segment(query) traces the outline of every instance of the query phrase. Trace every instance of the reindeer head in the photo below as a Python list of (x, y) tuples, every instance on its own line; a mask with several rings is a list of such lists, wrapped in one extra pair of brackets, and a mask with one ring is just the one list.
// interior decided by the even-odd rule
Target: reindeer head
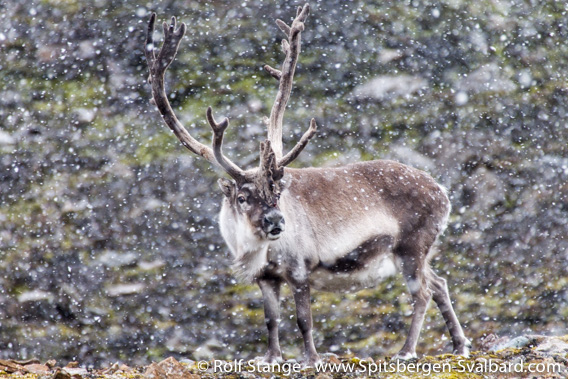
[(219, 184), (231, 208), (240, 221), (249, 226), (258, 238), (272, 240), (278, 239), (284, 230), (285, 220), (278, 206), (279, 197), (284, 188), (284, 167), (296, 158), (315, 134), (317, 126), (313, 118), (310, 126), (292, 150), (282, 157), (282, 125), (284, 112), (290, 96), (295, 68), (300, 50), (300, 36), (304, 28), (304, 22), (309, 14), (309, 4), (298, 8), (296, 16), (290, 27), (279, 19), (276, 23), (289, 39), (282, 40), (282, 48), (286, 56), (281, 71), (268, 66), (263, 68), (280, 83), (268, 124), (268, 140), (260, 145), (260, 167), (250, 170), (243, 170), (224, 156), (222, 149), (223, 135), (230, 122), (226, 117), (220, 124), (213, 118), (211, 106), (207, 110), (207, 120), (213, 131), (212, 149), (204, 145), (193, 138), (178, 120), (168, 100), (164, 86), (164, 78), (166, 70), (174, 59), (187, 27), (183, 23), (176, 29), (176, 20), (172, 17), (171, 24), (163, 23), (164, 35), (164, 42), (157, 55), (154, 48), (153, 33), (157, 14), (152, 14), (148, 26), (145, 50), (145, 54), (149, 65), (153, 99), (165, 122), (187, 149), (203, 157), (214, 165), (222, 167), (233, 180), (220, 179)]
[(250, 232), (260, 239), (277, 240), (285, 229), (285, 219), (279, 208), (280, 195), (286, 184), (282, 179), (284, 175), (284, 168), (279, 166), (269, 140), (260, 144), (261, 163), (258, 169), (253, 171), (245, 172), (243, 176), (238, 176), (233, 180), (219, 179), (219, 184), (235, 217), (239, 219), (241, 224), (248, 226)]

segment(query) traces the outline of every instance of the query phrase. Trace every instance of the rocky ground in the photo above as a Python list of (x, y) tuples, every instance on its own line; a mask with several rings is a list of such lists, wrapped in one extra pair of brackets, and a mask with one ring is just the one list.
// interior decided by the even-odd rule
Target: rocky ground
[(181, 362), (171, 357), (144, 367), (133, 368), (123, 364), (116, 363), (109, 367), (95, 370), (82, 367), (76, 362), (69, 363), (64, 367), (58, 367), (55, 359), (42, 364), (37, 360), (19, 361), (0, 360), (0, 378), (41, 378), (64, 379), (99, 378), (192, 379), (201, 378), (271, 378), (278, 377), (326, 379), (335, 378), (365, 377), (386, 378), (523, 378), (527, 377), (550, 378), (568, 377), (568, 336), (555, 338), (531, 335), (518, 337), (514, 339), (498, 338), (494, 335), (489, 335), (483, 342), (484, 351), (475, 351), (467, 358), (452, 355), (426, 356), (417, 360), (405, 361), (394, 361), (389, 358), (381, 359), (350, 357), (338, 357), (334, 354), (326, 354), (321, 363), (314, 367), (304, 367), (294, 359), (279, 364), (267, 365), (257, 361), (247, 361), (243, 360), (225, 361), (217, 360), (197, 362), (185, 359)]
[[(221, 174), (185, 151), (162, 123), (150, 99), (143, 44), (149, 11), (156, 11), (161, 21), (174, 14), (188, 24), (188, 34), (166, 80), (173, 106), (188, 129), (206, 144), (210, 135), (204, 116), (207, 105), (231, 119), (225, 146), (231, 158), (245, 167), (256, 163), (259, 141), (265, 138), (261, 119), (270, 113), (276, 83), (260, 69), (265, 63), (277, 66), (282, 57), (275, 17), (289, 20), (297, 3), (289, 1), (180, 1), (151, 4), (131, 1), (7, 0), (0, 5), (0, 311), (0, 360), (55, 359), (60, 367), (77, 360), (84, 369), (108, 368), (117, 361), (139, 368), (172, 356), (176, 360), (247, 359), (263, 354), (266, 341), (260, 292), (254, 286), (237, 282), (230, 271), (230, 258), (215, 224), (220, 198), (215, 182)], [(314, 116), (320, 125), (319, 133), (296, 163), (296, 167), (331, 165), (376, 158), (392, 158), (426, 170), (449, 189), (453, 211), (432, 266), (448, 280), (456, 310), (469, 337), (478, 342), (491, 334), (518, 336), (527, 334), (564, 335), (568, 316), (568, 277), (566, 270), (568, 239), (568, 44), (567, 4), (550, 0), (535, 2), (497, 1), (357, 1), (313, 1), (290, 105), (285, 118), (285, 145), (292, 146)], [(339, 356), (390, 357), (402, 346), (412, 306), (402, 279), (396, 276), (375, 288), (352, 294), (313, 293), (316, 346)], [(420, 355), (435, 356), (451, 351), (440, 312), (430, 307), (418, 348)], [(301, 356), (300, 343), (289, 291), (284, 287), (281, 339), (286, 357)]]

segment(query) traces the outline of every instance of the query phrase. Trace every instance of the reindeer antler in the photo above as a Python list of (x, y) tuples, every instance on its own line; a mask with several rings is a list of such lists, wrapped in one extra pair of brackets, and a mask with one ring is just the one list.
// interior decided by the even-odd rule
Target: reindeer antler
[(224, 168), (226, 172), (238, 182), (243, 181), (247, 178), (246, 173), (232, 162), (225, 157), (222, 151), (223, 136), (226, 129), (229, 125), (229, 119), (225, 118), (221, 123), (217, 123), (212, 114), (212, 108), (208, 106), (207, 113), (207, 119), (213, 131), (214, 135), (212, 145), (215, 157), (218, 163)]
[(279, 89), (273, 106), (271, 112), (268, 129), (268, 136), (275, 154), (278, 159), (278, 166), (284, 167), (293, 161), (305, 147), (310, 139), (314, 136), (317, 129), (316, 123), (314, 119), (311, 120), (310, 127), (293, 149), (282, 158), (282, 126), (284, 113), (291, 93), (296, 64), (300, 51), (300, 47), (301, 33), (304, 29), (304, 23), (308, 16), (310, 9), (309, 4), (306, 4), (302, 7), (298, 7), (296, 17), (290, 26), (281, 20), (276, 20), (277, 25), (286, 35), (289, 38), (282, 40), (282, 47), (283, 51), (286, 55), (281, 71), (266, 65), (263, 67), (269, 74), (279, 81)]
[(260, 143), (260, 164), (259, 169), (255, 178), (255, 185), (261, 197), (265, 199), (269, 204), (276, 205), (280, 196), (280, 186), (277, 185), (284, 174), (284, 168), (279, 166), (270, 142), (271, 141), (267, 140)]
[(168, 100), (165, 90), (164, 79), (166, 70), (175, 58), (181, 41), (186, 31), (186, 26), (183, 22), (180, 27), (176, 30), (176, 18), (172, 17), (170, 25), (163, 23), (164, 35), (164, 42), (156, 58), (155, 53), (153, 35), (156, 18), (156, 14), (152, 13), (149, 21), (145, 49), (145, 53), (150, 72), (149, 81), (151, 82), (153, 98), (164, 121), (184, 146), (194, 153), (201, 156), (211, 163), (221, 167), (232, 177), (238, 181), (242, 180), (247, 176), (246, 172), (228, 159), (223, 155), (221, 149), (224, 131), (228, 125), (228, 119), (224, 120), (221, 124), (217, 124), (211, 114), (211, 107), (207, 112), (207, 118), (213, 130), (214, 136), (212, 149), (193, 138), (177, 118)]
[(315, 119), (312, 118), (311, 120), (309, 129), (307, 130), (292, 150), (291, 150), (282, 158), (278, 162), (279, 167), (284, 167), (296, 159), (303, 150), (307, 145), (309, 141), (315, 134), (317, 130), (317, 125)]
[(283, 168), (296, 158), (315, 134), (317, 128), (316, 121), (312, 119), (309, 128), (291, 151), (282, 158), (282, 122), (285, 109), (291, 93), (294, 73), (300, 50), (300, 36), (304, 28), (304, 22), (309, 14), (309, 4), (298, 8), (296, 17), (290, 27), (280, 20), (276, 20), (279, 27), (287, 36), (288, 40), (282, 40), (282, 47), (286, 57), (282, 66), (282, 72), (269, 66), (265, 66), (266, 70), (279, 81), (279, 89), (271, 113), (268, 131), (268, 141), (261, 145), (261, 157), (260, 168), (246, 171), (236, 165), (223, 154), (222, 147), (224, 132), (230, 123), (226, 118), (220, 123), (216, 123), (210, 106), (207, 111), (207, 119), (213, 131), (212, 149), (193, 138), (177, 118), (170, 104), (166, 94), (164, 82), (165, 72), (175, 58), (186, 29), (185, 23), (176, 29), (176, 20), (173, 16), (170, 24), (163, 22), (164, 36), (164, 42), (156, 57), (153, 36), (156, 14), (152, 14), (149, 20), (145, 51), (150, 73), (149, 80), (152, 86), (152, 95), (157, 107), (165, 122), (184, 146), (192, 152), (201, 156), (211, 163), (221, 167), (232, 177), (239, 182), (254, 180), (258, 176), (264, 176), (264, 173), (270, 173), (271, 179), (277, 181), (282, 178)]

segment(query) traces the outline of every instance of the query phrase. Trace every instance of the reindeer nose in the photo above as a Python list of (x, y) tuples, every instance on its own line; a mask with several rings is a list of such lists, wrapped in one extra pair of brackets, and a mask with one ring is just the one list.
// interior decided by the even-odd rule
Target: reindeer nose
[(280, 211), (273, 209), (264, 216), (263, 221), (263, 226), (264, 230), (267, 234), (275, 237), (280, 235), (284, 231), (285, 227), (285, 222), (284, 217)]
[(270, 213), (266, 214), (263, 221), (264, 221), (265, 226), (269, 227), (272, 226), (278, 226), (285, 223), (283, 215), (280, 212), (276, 211), (277, 212), (271, 211)]

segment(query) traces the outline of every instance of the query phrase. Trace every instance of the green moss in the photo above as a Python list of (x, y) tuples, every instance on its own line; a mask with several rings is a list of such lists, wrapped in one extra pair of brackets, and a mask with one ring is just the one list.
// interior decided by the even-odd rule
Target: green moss
[(76, 0), (41, 0), (40, 2), (52, 8), (56, 8), (60, 9), (65, 10), (66, 13), (71, 13), (73, 14), (79, 11), (82, 7), (81, 3)]
[(330, 163), (328, 162), (333, 162), (337, 160), (341, 155), (341, 152), (336, 150), (331, 150), (330, 148), (330, 150), (317, 154), (315, 158), (314, 159), (314, 166), (318, 167), (327, 166), (325, 165)]
[(241, 305), (236, 305), (230, 309), (227, 313), (237, 315), (248, 323), (256, 325), (262, 325), (264, 318), (264, 312), (263, 308), (259, 308), (255, 309)]
[(244, 283), (237, 283), (226, 289), (226, 295), (227, 297), (238, 296), (242, 296), (246, 294), (253, 293), (258, 293), (260, 296), (260, 290), (259, 292), (258, 286)]
[(152, 136), (148, 137), (145, 141), (141, 141), (134, 155), (130, 158), (139, 165), (144, 165), (156, 162), (172, 154), (177, 153), (178, 147), (177, 141), (173, 135), (174, 134), (161, 131)]

